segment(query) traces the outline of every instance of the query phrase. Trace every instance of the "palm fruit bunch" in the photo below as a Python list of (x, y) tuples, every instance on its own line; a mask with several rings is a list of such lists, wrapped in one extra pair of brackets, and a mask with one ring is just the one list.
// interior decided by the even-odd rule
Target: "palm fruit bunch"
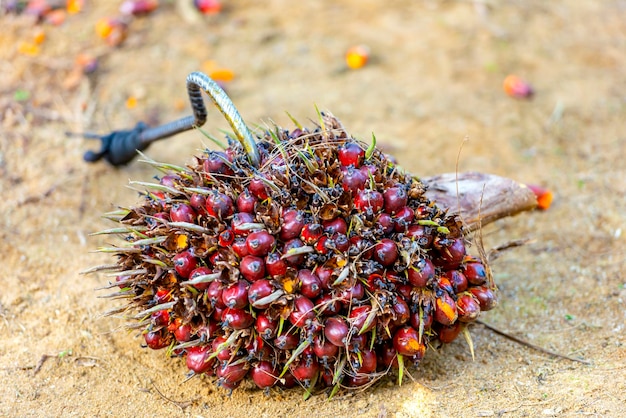
[(495, 289), (487, 266), (478, 258), (468, 255), (461, 222), (426, 198), (423, 182), (402, 170), (380, 150), (350, 136), (334, 116), (322, 112), (317, 126), (312, 129), (298, 127), (290, 131), (275, 126), (255, 136), (261, 164), (253, 166), (242, 144), (231, 139), (225, 151), (207, 151), (186, 168), (147, 161), (164, 172), (157, 183), (134, 182), (148, 189), (138, 207), (114, 211), (107, 216), (121, 224), (110, 232), (125, 234), (125, 244), (105, 249), (116, 254), (117, 280), (109, 286), (122, 288), (114, 295), (127, 299), (128, 305), (111, 312), (124, 312), (134, 318), (130, 326), (141, 331), (146, 346), (184, 358), (191, 375), (215, 376), (219, 385), (232, 391), (248, 376), (259, 388), (303, 386), (309, 394), (316, 388), (364, 387), (396, 369), (401, 380), (405, 365), (419, 363), (429, 346), (452, 342), (466, 326), (496, 304)]

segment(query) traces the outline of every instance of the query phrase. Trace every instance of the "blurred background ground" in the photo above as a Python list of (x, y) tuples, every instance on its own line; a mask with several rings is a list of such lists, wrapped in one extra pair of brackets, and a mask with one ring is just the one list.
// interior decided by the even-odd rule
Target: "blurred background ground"
[[(0, 15), (0, 215), (0, 377), (0, 416), (226, 416), (503, 417), (544, 416), (626, 416), (626, 273), (626, 77), (626, 4), (623, 0), (591, 1), (372, 1), (243, 1), (223, 2), (222, 12), (213, 16), (190, 15), (186, 7), (165, 0), (153, 14), (131, 21), (126, 41), (112, 49), (93, 30), (99, 18), (117, 15), (120, 2), (87, 1), (79, 15), (69, 15), (61, 26), (37, 25), (26, 15)], [(465, 138), (458, 169), (484, 171), (551, 188), (556, 198), (550, 210), (525, 214), (490, 225), (483, 232), (488, 248), (517, 238), (531, 238), (531, 244), (504, 254), (493, 266), (501, 292), (500, 305), (481, 319), (540, 346), (592, 362), (587, 365), (556, 359), (501, 338), (478, 325), (472, 328), (476, 361), (462, 339), (436, 352), (430, 349), (425, 360), (399, 388), (388, 380), (365, 392), (343, 392), (330, 401), (322, 394), (303, 402), (301, 391), (271, 391), (268, 397), (248, 384), (229, 396), (205, 377), (184, 382), (185, 364), (140, 347), (138, 336), (119, 330), (121, 323), (99, 315), (114, 305), (93, 291), (108, 280), (102, 275), (81, 276), (77, 272), (110, 259), (89, 251), (110, 241), (87, 234), (109, 226), (99, 214), (137, 201), (136, 193), (126, 187), (128, 180), (148, 180), (156, 173), (137, 162), (121, 169), (83, 163), (82, 154), (96, 142), (63, 135), (65, 131), (102, 133), (132, 127), (137, 121), (164, 122), (189, 114), (184, 81), (189, 71), (226, 67), (236, 75), (226, 88), (249, 125), (270, 120), (291, 127), (286, 111), (304, 123), (316, 117), (314, 106), (332, 111), (353, 134), (369, 142), (371, 134), (409, 170), (420, 177), (454, 171), (458, 152)], [(204, 146), (201, 135), (192, 132), (152, 146), (147, 154), (156, 159), (182, 165)], [(532, 100), (515, 100), (502, 92), (502, 79), (513, 72), (530, 81), (537, 92)], [(344, 52), (356, 43), (370, 46), (371, 61), (360, 70), (346, 70)], [(98, 70), (87, 76), (73, 74), (74, 61), (81, 52), (98, 57)], [(227, 126), (218, 112), (211, 112), (205, 128), (218, 137)], [(39, 29), (46, 33), (38, 51), (23, 49)]]

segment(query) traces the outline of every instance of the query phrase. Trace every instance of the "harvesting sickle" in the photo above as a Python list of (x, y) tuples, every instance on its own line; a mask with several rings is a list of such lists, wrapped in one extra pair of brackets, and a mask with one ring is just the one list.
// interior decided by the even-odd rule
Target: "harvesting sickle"
[(260, 162), (260, 158), (256, 143), (241, 116), (228, 96), (220, 86), (208, 76), (200, 72), (193, 72), (187, 76), (187, 89), (192, 109), (193, 115), (182, 118), (157, 127), (149, 128), (145, 123), (140, 122), (131, 130), (115, 131), (105, 136), (85, 135), (88, 138), (101, 140), (101, 148), (99, 152), (87, 151), (83, 158), (89, 162), (95, 162), (103, 158), (114, 166), (124, 165), (132, 161), (139, 151), (145, 150), (152, 143), (158, 140), (167, 138), (191, 129), (201, 127), (206, 122), (207, 112), (202, 95), (202, 90), (209, 96), (223, 115), (233, 130), (236, 137), (242, 145), (252, 165), (258, 167)]

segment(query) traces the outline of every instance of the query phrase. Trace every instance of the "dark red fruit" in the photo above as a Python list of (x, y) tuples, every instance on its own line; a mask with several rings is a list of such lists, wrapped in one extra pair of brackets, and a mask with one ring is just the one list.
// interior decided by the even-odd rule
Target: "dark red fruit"
[(331, 244), (330, 240), (327, 236), (323, 236), (319, 238), (319, 239), (315, 244), (314, 249), (320, 254), (327, 254), (331, 251), (330, 244)]
[(222, 383), (233, 384), (242, 381), (248, 372), (249, 368), (249, 364), (241, 359), (234, 359), (229, 363), (224, 363), (219, 366), (216, 371), (216, 375), (220, 378)]
[(471, 262), (464, 265), (463, 271), (467, 280), (470, 284), (479, 286), (485, 284), (487, 280), (487, 276), (485, 268), (483, 264), (479, 262)]
[(262, 258), (250, 255), (247, 255), (241, 260), (239, 268), (242, 275), (250, 282), (254, 282), (261, 279), (265, 276), (265, 264)]
[(307, 388), (313, 379), (317, 377), (319, 370), (319, 364), (315, 358), (311, 356), (312, 357), (304, 357), (300, 360), (295, 362), (291, 364), (290, 370), (294, 377), (299, 381)]
[(251, 194), (248, 189), (244, 189), (239, 195), (236, 200), (236, 204), (238, 212), (243, 212), (252, 214), (255, 210), (255, 206), (258, 201), (257, 197)]
[(221, 316), (222, 321), (224, 326), (228, 326), (234, 329), (245, 329), (250, 327), (255, 321), (254, 317), (247, 311), (242, 309), (238, 309), (226, 308), (223, 312)]
[(249, 234), (251, 230), (244, 228), (239, 229), (241, 227), (254, 222), (254, 218), (252, 214), (245, 212), (237, 212), (233, 217), (231, 221), (231, 227), (233, 231), (236, 235), (245, 236)]
[(300, 265), (304, 260), (304, 254), (288, 255), (291, 250), (295, 250), (305, 246), (299, 238), (295, 238), (285, 243), (283, 250), (283, 259), (289, 266), (296, 267)]
[(305, 224), (303, 215), (300, 211), (296, 210), (286, 210), (283, 214), (283, 223), (280, 232), (279, 236), (281, 240), (286, 241), (299, 237), (302, 230)]
[(209, 151), (206, 158), (203, 163), (203, 167), (206, 172), (214, 174), (221, 174), (232, 175), (233, 173), (232, 169), (229, 167), (230, 161), (228, 157), (224, 152), (218, 151)]
[(384, 266), (389, 266), (395, 262), (398, 256), (398, 252), (396, 244), (393, 240), (385, 238), (375, 245), (373, 257), (377, 261)]
[(227, 228), (219, 234), (218, 241), (219, 246), (226, 248), (230, 247), (233, 243), (235, 238), (235, 236), (233, 232), (230, 228)]
[(278, 368), (268, 361), (260, 361), (253, 366), (250, 370), (250, 376), (257, 386), (262, 389), (271, 387), (275, 385), (278, 380), (278, 375), (279, 373)]
[(429, 310), (430, 311), (423, 310), (420, 314), (419, 310), (411, 314), (409, 321), (411, 326), (417, 330), (419, 330), (422, 323), (425, 331), (430, 329), (433, 323), (434, 317), (433, 313)]
[(258, 300), (264, 298), (268, 296), (274, 292), (274, 287), (269, 280), (262, 279), (258, 280), (251, 284), (248, 290), (248, 301), (252, 304), (254, 308), (261, 309), (266, 309), (270, 304), (255, 304)]
[(193, 270), (197, 268), (197, 261), (195, 257), (189, 251), (185, 251), (180, 253), (173, 257), (173, 261), (174, 267), (177, 273), (183, 278), (187, 279), (190, 275)]
[(352, 285), (342, 291), (340, 295), (340, 299), (347, 305), (357, 303), (363, 299), (365, 295), (365, 289), (361, 282), (357, 281)]
[(396, 214), (394, 218), (395, 229), (394, 227), (395, 232), (403, 232), (407, 230), (407, 229), (412, 223), (414, 219), (414, 212), (410, 207), (405, 206), (405, 207), (399, 210)]
[(328, 235), (332, 235), (336, 233), (347, 234), (347, 223), (342, 217), (338, 217), (331, 220), (323, 221), (322, 225), (323, 225), (324, 230)]
[(448, 326), (443, 326), (439, 327), (437, 331), (438, 339), (443, 343), (450, 343), (454, 341), (462, 330), (463, 326), (461, 322), (457, 322), (453, 324)]
[(246, 239), (242, 237), (236, 237), (231, 245), (232, 249), (239, 258), (243, 258), (249, 255), (248, 249), (246, 243)]
[(331, 268), (323, 266), (315, 268), (314, 272), (319, 278), (323, 289), (330, 290), (332, 286), (333, 276), (334, 270)]
[(312, 299), (318, 297), (321, 292), (321, 284), (320, 280), (316, 274), (307, 269), (300, 269), (298, 273), (297, 277), (300, 284), (300, 293), (307, 298)]
[(444, 275), (450, 282), (454, 290), (454, 293), (460, 293), (466, 291), (468, 287), (468, 282), (464, 274), (457, 270), (449, 270), (444, 273)]
[(372, 373), (376, 371), (377, 365), (377, 358), (376, 354), (373, 350), (365, 349), (360, 352), (360, 356), (357, 357), (356, 372), (358, 373), (367, 374)]
[(444, 293), (436, 299), (436, 302), (434, 316), (435, 321), (443, 325), (451, 325), (456, 321), (458, 317), (458, 313), (455, 301), (452, 298), (449, 294)]
[(248, 305), (248, 289), (249, 285), (247, 281), (243, 280), (238, 280), (227, 287), (223, 290), (222, 295), (222, 300), (225, 306), (229, 308), (241, 309), (244, 308)]
[(381, 346), (379, 346), (378, 351), (377, 362), (378, 366), (384, 368), (383, 370), (391, 367), (395, 368), (399, 367), (397, 356), (397, 352), (392, 344), (386, 343)]
[(392, 323), (397, 326), (405, 324), (409, 320), (411, 313), (408, 305), (401, 297), (397, 297), (392, 306), (393, 314), (393, 319)]
[(230, 360), (234, 353), (229, 349), (232, 347), (220, 347), (227, 341), (227, 337), (223, 336), (218, 336), (213, 340), (212, 345), (212, 352), (216, 353), (217, 359), (220, 361), (226, 361)]
[(472, 287), (468, 290), (475, 296), (479, 303), (482, 311), (487, 311), (493, 309), (497, 304), (497, 298), (495, 292), (485, 286), (480, 286), (478, 287)]
[(268, 254), (275, 244), (275, 238), (265, 230), (250, 233), (246, 240), (246, 244), (249, 254), (256, 256), (264, 256)]
[(147, 346), (152, 349), (156, 350), (164, 348), (170, 345), (170, 333), (165, 333), (163, 329), (160, 330), (156, 331), (148, 332), (144, 334), (144, 338)]
[(285, 333), (278, 336), (274, 339), (274, 344), (276, 348), (283, 350), (292, 350), (299, 346), (300, 338), (297, 334), (289, 332), (290, 333)]
[(173, 334), (175, 338), (178, 342), (186, 342), (191, 340), (192, 334), (192, 330), (191, 325), (187, 324), (183, 324), (178, 326), (178, 327), (174, 329)]
[(274, 277), (280, 276), (284, 275), (287, 271), (287, 265), (278, 252), (269, 253), (265, 259), (265, 265), (266, 273)]
[(338, 314), (342, 308), (342, 304), (340, 300), (336, 297), (329, 293), (325, 293), (315, 301), (315, 305), (318, 306), (317, 311), (323, 316), (332, 316)]
[[(217, 281), (210, 282), (210, 284), (206, 292), (208, 301), (212, 307), (217, 308), (226, 308), (222, 301), (222, 294), (224, 287), (221, 282)], [(221, 320), (221, 316), (217, 319)]]
[(406, 356), (415, 356), (425, 352), (426, 347), (423, 342), (419, 341), (418, 333), (413, 327), (408, 326), (398, 329), (395, 333), (393, 339), (393, 345), (397, 353)]
[(170, 218), (172, 222), (182, 222), (193, 223), (196, 217), (196, 213), (194, 209), (189, 205), (182, 203), (174, 203), (170, 210)]
[(363, 334), (359, 335), (351, 335), (348, 344), (348, 351), (352, 352), (357, 353), (363, 350), (367, 347), (368, 338), (368, 334)]
[(356, 168), (359, 168), (365, 156), (365, 152), (358, 144), (350, 142), (339, 147), (337, 154), (337, 156), (342, 166), (348, 166), (352, 165)]
[(224, 220), (226, 218), (230, 216), (234, 213), (234, 205), (232, 199), (228, 196), (222, 193), (218, 192), (213, 193), (208, 195), (206, 199), (206, 210), (209, 215), (214, 217), (220, 220)]
[(315, 244), (320, 238), (324, 232), (322, 225), (317, 223), (308, 224), (304, 225), (301, 231), (300, 237), (303, 242), (309, 245)]
[(360, 255), (360, 259), (366, 260), (371, 258), (374, 250), (373, 246), (371, 242), (357, 235), (353, 235), (350, 239), (351, 246), (349, 250), (349, 254), (353, 256)]
[(254, 177), (250, 182), (248, 188), (251, 194), (261, 200), (266, 200), (269, 196), (265, 181), (258, 177)]
[(406, 236), (410, 238), (414, 241), (418, 243), (423, 249), (427, 249), (431, 247), (434, 239), (434, 235), (432, 233), (432, 228), (427, 226), (419, 225), (410, 225), (406, 232)]
[(385, 213), (381, 213), (376, 220), (376, 224), (375, 225), (377, 230), (384, 235), (387, 235), (394, 231), (395, 227), (395, 223), (390, 214)]
[(349, 332), (349, 327), (346, 321), (340, 317), (331, 317), (326, 320), (324, 330), (324, 334), (327, 340), (334, 345), (339, 347), (343, 347), (346, 345)]
[(190, 206), (198, 213), (205, 213), (206, 209), (206, 197), (201, 194), (195, 193), (193, 194), (192, 194), (189, 201)]
[(186, 364), (188, 368), (196, 374), (201, 374), (211, 370), (215, 362), (215, 358), (209, 359), (210, 355), (212, 354), (211, 347), (207, 345), (208, 346), (199, 346), (191, 347), (187, 348)]
[[(212, 274), (215, 272), (213, 270), (205, 266), (199, 267), (193, 270), (189, 275), (189, 279), (190, 281), (199, 277)], [(204, 282), (200, 283), (197, 283), (192, 286), (199, 290), (206, 290), (210, 286), (211, 282)]]
[(443, 276), (439, 276), (437, 279), (437, 288), (448, 293), (449, 294), (455, 294), (453, 287), (451, 283), (447, 277)]
[(291, 313), (289, 317), (290, 322), (297, 327), (304, 327), (311, 320), (315, 317), (314, 305), (311, 300), (304, 296), (297, 296), (294, 301), (293, 306)]
[(414, 286), (422, 288), (427, 286), (429, 282), (434, 279), (435, 275), (435, 268), (432, 262), (428, 259), (424, 258), (420, 258), (409, 267), (407, 271), (407, 278), (410, 283)]
[(339, 233), (335, 233), (332, 237), (329, 243), (329, 247), (339, 252), (344, 253), (350, 248), (350, 242), (345, 234)]
[(405, 188), (399, 186), (395, 187), (392, 187), (385, 190), (383, 195), (384, 199), (384, 208), (385, 212), (392, 215), (398, 212), (406, 206), (408, 197)]
[(369, 316), (372, 310), (371, 306), (367, 305), (362, 305), (364, 306), (359, 306), (352, 309), (348, 317), (348, 320), (353, 328), (355, 333), (362, 334), (367, 332), (374, 328), (377, 322), (377, 318), (375, 315)]
[(152, 323), (157, 327), (163, 327), (168, 325), (169, 323), (170, 315), (169, 317), (169, 312), (166, 310), (162, 310), (152, 313), (151, 318)]
[(273, 320), (268, 316), (262, 312), (257, 314), (257, 316), (255, 324), (255, 328), (259, 335), (266, 340), (270, 340), (275, 337), (278, 325), (278, 321)]
[(462, 322), (472, 322), (476, 320), (481, 312), (481, 308), (479, 303), (477, 299), (471, 294), (466, 293), (459, 296), (456, 301), (458, 313), (458, 320)]
[(366, 175), (361, 171), (350, 166), (348, 167), (342, 167), (341, 171), (343, 175), (341, 182), (342, 188), (346, 191), (351, 191), (354, 193), (361, 189), (364, 189), (366, 183), (368, 179)]
[(313, 339), (313, 351), (316, 356), (324, 363), (328, 363), (335, 359), (339, 351), (339, 347), (331, 343), (326, 339), (318, 335)]
[(384, 200), (383, 195), (379, 192), (375, 190), (368, 189), (364, 189), (358, 191), (354, 201), (354, 205), (359, 211), (367, 213), (378, 213), (382, 208), (384, 204)]
[(442, 266), (447, 270), (455, 269), (458, 268), (466, 254), (466, 250), (463, 238), (458, 238), (452, 240), (449, 244), (444, 246), (439, 250), (440, 256), (440, 261)]

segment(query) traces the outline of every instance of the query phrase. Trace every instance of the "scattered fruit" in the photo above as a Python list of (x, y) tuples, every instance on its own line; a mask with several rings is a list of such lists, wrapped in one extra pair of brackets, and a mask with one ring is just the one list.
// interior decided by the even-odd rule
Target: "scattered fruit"
[(538, 185), (530, 184), (525, 185), (535, 194), (537, 201), (537, 209), (541, 210), (545, 210), (549, 209), (552, 203), (553, 199), (553, 193), (548, 189)]
[(369, 60), (370, 52), (370, 48), (365, 45), (356, 45), (348, 49), (345, 56), (345, 60), (347, 65), (349, 69), (359, 69), (365, 66)]
[(531, 98), (534, 93), (532, 86), (525, 81), (519, 77), (515, 75), (508, 75), (503, 82), (503, 88), (506, 94), (514, 98), (525, 99)]

